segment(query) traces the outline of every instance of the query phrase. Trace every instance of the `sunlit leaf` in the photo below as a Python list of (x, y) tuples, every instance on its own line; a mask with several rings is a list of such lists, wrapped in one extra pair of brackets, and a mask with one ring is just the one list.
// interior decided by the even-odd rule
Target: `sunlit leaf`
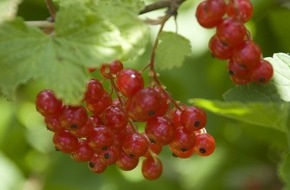
[(17, 13), (18, 5), (20, 4), (21, 0), (1, 0), (0, 3), (0, 24), (4, 21), (9, 20), (15, 17), (16, 13)]

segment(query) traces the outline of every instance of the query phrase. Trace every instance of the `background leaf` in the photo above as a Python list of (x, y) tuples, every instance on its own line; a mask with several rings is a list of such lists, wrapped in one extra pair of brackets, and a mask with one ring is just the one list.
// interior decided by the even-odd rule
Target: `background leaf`
[(289, 183), (290, 175), (290, 154), (289, 152), (285, 155), (284, 155), (281, 163), (279, 169), (279, 174), (282, 180), (284, 181), (285, 185), (283, 189), (284, 190), (289, 190), (290, 188), (290, 181)]
[(5, 21), (10, 20), (14, 18), (17, 12), (18, 5), (20, 4), (21, 0), (1, 0), (0, 3), (0, 24)]
[(156, 58), (155, 63), (156, 61), (156, 67), (160, 69), (171, 69), (175, 67), (180, 67), (184, 61), (185, 57), (191, 53), (191, 46), (189, 40), (182, 36), (178, 34), (171, 32), (162, 32), (159, 39), (160, 41), (156, 51)]
[(248, 103), (236, 102), (214, 101), (202, 99), (190, 99), (190, 103), (210, 111), (216, 114), (234, 119), (240, 121), (256, 125), (273, 128), (273, 129), (277, 129), (282, 131), (286, 131), (287, 127), (286, 123), (287, 123), (289, 108), (289, 103), (278, 103), (268, 102), (268, 103), (250, 102)]

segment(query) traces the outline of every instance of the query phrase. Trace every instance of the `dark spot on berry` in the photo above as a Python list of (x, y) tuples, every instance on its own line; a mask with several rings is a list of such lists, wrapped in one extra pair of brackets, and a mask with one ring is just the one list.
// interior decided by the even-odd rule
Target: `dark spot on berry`
[(69, 127), (72, 129), (77, 129), (79, 127), (75, 124), (73, 124)]
[(102, 149), (103, 151), (104, 149), (104, 151), (108, 149), (107, 145), (106, 147), (105, 145)]
[(96, 165), (92, 162), (89, 162), (89, 167), (92, 168)]
[(207, 152), (206, 151), (204, 148), (200, 148), (199, 151), (199, 152), (203, 154)]
[(265, 81), (265, 78), (261, 77), (260, 79), (259, 77), (259, 82), (261, 83), (265, 83), (266, 79)]
[(188, 151), (186, 150), (188, 149), (184, 148), (179, 149), (183, 152)]
[(174, 157), (177, 157), (176, 154), (172, 153), (173, 158)]
[(201, 121), (196, 121), (194, 124), (195, 127), (199, 127), (201, 123), (199, 122)]
[(56, 146), (55, 149), (56, 151), (60, 151)]
[(150, 138), (149, 137), (150, 143), (155, 144), (156, 142), (156, 141)]
[(228, 72), (230, 76), (234, 76), (234, 72), (232, 70), (228, 70), (230, 71)]
[(105, 153), (104, 156), (105, 159), (109, 159), (110, 158), (110, 154), (109, 153)]
[(133, 154), (129, 154), (130, 157), (135, 157), (135, 155)]
[(155, 112), (153, 111), (149, 111), (148, 114), (150, 116), (154, 116), (155, 114)]

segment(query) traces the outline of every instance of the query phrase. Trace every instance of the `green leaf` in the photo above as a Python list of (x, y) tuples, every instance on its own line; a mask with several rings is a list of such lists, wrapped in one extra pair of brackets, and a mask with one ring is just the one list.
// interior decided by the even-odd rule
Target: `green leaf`
[(1, 0), (0, 5), (0, 24), (5, 21), (10, 20), (14, 18), (17, 12), (18, 5), (20, 4), (21, 0)]
[(11, 22), (3, 23), (0, 32), (0, 84), (1, 92), (9, 98), (13, 97), (15, 90), (19, 84), (23, 84), (32, 79), (39, 77), (46, 82), (47, 87), (55, 91), (58, 97), (63, 99), (67, 103), (76, 104), (81, 100), (85, 85), (89, 78), (86, 68), (91, 67), (95, 67), (105, 62), (109, 62), (115, 59), (123, 59), (134, 56), (146, 46), (148, 33), (148, 28), (137, 16), (121, 8), (113, 7), (112, 9), (113, 13), (102, 14), (89, 8), (84, 4), (73, 4), (73, 5), (61, 8), (57, 15), (55, 25), (55, 31), (49, 37), (36, 28), (26, 26), (22, 21), (18, 20)]
[(191, 54), (191, 46), (189, 40), (182, 36), (172, 32), (162, 32), (159, 39), (160, 41), (156, 51), (156, 58), (155, 63), (157, 68), (162, 69), (171, 69), (175, 67), (180, 67), (182, 64), (186, 56)]
[(106, 5), (112, 7), (110, 6), (115, 6), (124, 8), (125, 9), (133, 12), (137, 14), (145, 7), (145, 2), (142, 0), (107, 0), (105, 1), (100, 1), (98, 5), (99, 6)]
[(224, 95), (224, 99), (230, 101), (241, 101), (245, 102), (250, 101), (265, 101), (265, 102), (269, 101), (280, 102), (285, 101), (290, 102), (290, 56), (284, 53), (275, 53), (272, 58), (270, 57), (264, 59), (268, 60), (271, 63), (274, 69), (274, 75), (272, 81), (267, 84), (256, 84), (254, 83), (246, 85), (241, 85), (237, 86), (232, 89), (228, 90)]
[(290, 153), (288, 152), (287, 154), (283, 156), (281, 163), (279, 167), (279, 175), (281, 179), (282, 179), (285, 184), (283, 185), (285, 185), (283, 189), (284, 190), (289, 190), (290, 188), (290, 181), (289, 183), (290, 175)]
[(239, 121), (270, 128), (277, 129), (282, 131), (286, 131), (287, 127), (287, 123), (289, 108), (289, 103), (281, 103), (267, 102), (269, 103), (261, 102), (250, 102), (246, 103), (240, 102), (236, 102), (214, 101), (202, 99), (190, 99), (190, 103), (222, 116), (234, 119)]

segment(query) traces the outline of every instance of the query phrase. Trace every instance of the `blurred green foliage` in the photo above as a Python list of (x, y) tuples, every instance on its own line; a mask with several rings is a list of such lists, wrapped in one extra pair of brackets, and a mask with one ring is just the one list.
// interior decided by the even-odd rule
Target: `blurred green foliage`
[[(188, 159), (179, 159), (172, 157), (166, 148), (161, 155), (164, 166), (164, 172), (161, 178), (155, 181), (147, 181), (143, 179), (139, 168), (129, 172), (122, 172), (113, 166), (100, 175), (91, 173), (86, 164), (74, 162), (70, 157), (55, 151), (51, 141), (52, 134), (45, 127), (41, 117), (36, 111), (34, 105), (34, 98), (38, 91), (44, 87), (41, 81), (31, 81), (29, 85), (23, 86), (18, 90), (18, 98), (16, 102), (9, 102), (0, 98), (0, 190), (112, 190), (135, 189), (141, 190), (150, 189), (185, 190), (276, 190), (282, 189), (282, 184), (278, 177), (277, 170), (280, 160), (287, 148), (287, 142), (285, 134), (277, 130), (241, 122), (208, 113), (208, 121), (207, 130), (216, 138), (217, 148), (213, 155), (205, 158), (194, 156)], [(193, 47), (193, 55), (187, 58), (183, 66), (172, 70), (160, 70), (160, 78), (174, 98), (186, 103), (192, 98), (203, 98), (215, 100), (222, 100), (223, 94), (230, 88), (234, 86), (228, 76), (226, 69), (226, 62), (213, 59), (207, 49), (207, 43), (212, 31), (205, 31), (196, 24), (193, 7), (199, 2), (188, 0), (187, 6), (182, 8), (178, 22), (180, 32), (190, 39)], [(252, 0), (255, 7), (255, 15), (248, 25), (253, 35), (253, 39), (260, 44), (265, 56), (271, 56), (277, 52), (290, 52), (290, 26), (289, 22), (290, 10), (275, 0)], [(44, 1), (32, 0), (24, 0), (20, 6), (19, 15), (27, 20), (43, 20), (49, 17)], [(150, 49), (136, 60), (126, 63), (130, 66), (142, 68), (149, 60)]]

